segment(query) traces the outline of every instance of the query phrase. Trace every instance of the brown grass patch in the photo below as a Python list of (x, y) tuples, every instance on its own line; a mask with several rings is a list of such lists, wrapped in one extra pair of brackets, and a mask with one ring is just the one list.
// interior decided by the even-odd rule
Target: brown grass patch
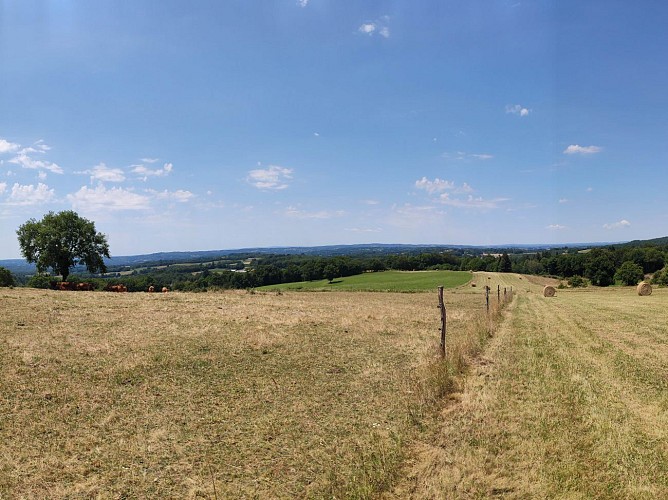
[(0, 381), (0, 498), (131, 497), (213, 498), (274, 497), (367, 497), (389, 487), (397, 476), (407, 443), (437, 400), (453, 386), (453, 377), (482, 347), (492, 325), (485, 318), (482, 294), (445, 293), (449, 313), (448, 364), (437, 359), (439, 316), (436, 293), (397, 294), (349, 293), (311, 294), (307, 293), (107, 294), (14, 289), (0, 291)]

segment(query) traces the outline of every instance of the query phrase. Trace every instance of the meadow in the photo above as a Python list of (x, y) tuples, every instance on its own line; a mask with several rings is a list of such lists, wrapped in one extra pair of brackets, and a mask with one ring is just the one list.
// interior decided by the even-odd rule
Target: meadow
[(386, 271), (382, 272), (366, 273), (347, 277), (337, 278), (330, 283), (326, 280), (290, 283), (261, 287), (257, 290), (286, 290), (319, 291), (341, 290), (354, 291), (378, 291), (405, 292), (435, 290), (439, 285), (448, 288), (454, 288), (468, 283), (472, 277), (472, 273), (465, 271), (421, 271), (417, 272), (399, 271)]
[(120, 294), (97, 292), (70, 292), (16, 288), (0, 290), (0, 381), (0, 498), (142, 497), (223, 498), (368, 497), (389, 489), (396, 479), (408, 444), (464, 365), (464, 359), (476, 356), (488, 336), (482, 293), (468, 288), (446, 291), (450, 333), (448, 363), (438, 361), (439, 321), (436, 291), (412, 294), (351, 292), (314, 293), (233, 291), (216, 293)]
[[(448, 355), (445, 363), (438, 358), (439, 314), (435, 290), (411, 294), (334, 291), (327, 293), (230, 291), (213, 293), (121, 294), (20, 289), (0, 289), (0, 498), (130, 498), (141, 497), (210, 498), (662, 498), (668, 497), (668, 289), (656, 289), (650, 297), (639, 297), (632, 287), (563, 289), (550, 299), (541, 295), (546, 278), (476, 272), (469, 284), (444, 292), (448, 316)], [(497, 290), (514, 290), (512, 301), (500, 315), (495, 308)], [(485, 317), (484, 285), (492, 287), (492, 319)]]

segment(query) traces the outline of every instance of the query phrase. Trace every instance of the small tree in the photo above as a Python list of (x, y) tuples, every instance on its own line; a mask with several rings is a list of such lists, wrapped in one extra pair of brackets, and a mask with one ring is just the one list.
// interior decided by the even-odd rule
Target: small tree
[(632, 261), (626, 261), (619, 267), (615, 275), (615, 279), (622, 282), (622, 284), (629, 286), (635, 285), (643, 279), (644, 275), (643, 268), (639, 265)]
[(339, 274), (339, 269), (333, 264), (327, 264), (324, 269), (323, 272), (324, 277), (331, 283)]
[(61, 276), (65, 282), (72, 267), (82, 264), (92, 273), (107, 271), (102, 257), (110, 257), (108, 245), (105, 234), (97, 233), (93, 222), (83, 218), (73, 211), (64, 211), (57, 213), (49, 212), (39, 222), (32, 218), (19, 227), (17, 232), (20, 248), (23, 255), (29, 263), (35, 263), (39, 273), (43, 273), (49, 268)]
[(498, 272), (507, 273), (513, 272), (512, 271), (512, 264), (510, 259), (507, 253), (504, 252), (500, 258), (499, 257), (498, 268)]
[(0, 267), (0, 287), (10, 287), (16, 285), (16, 281), (14, 277), (10, 271), (4, 267)]

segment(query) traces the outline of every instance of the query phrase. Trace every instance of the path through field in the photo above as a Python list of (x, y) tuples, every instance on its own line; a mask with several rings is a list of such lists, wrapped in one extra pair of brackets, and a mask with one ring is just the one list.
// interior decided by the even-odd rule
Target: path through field
[[(414, 446), (404, 481), (387, 497), (396, 498), (469, 498), (492, 497), (521, 498), (668, 498), (668, 290), (658, 289), (650, 297), (638, 297), (633, 288), (561, 290), (549, 300), (540, 294), (542, 282), (507, 278), (519, 293), (504, 323), (466, 379), (462, 392), (453, 396), (422, 441)], [(484, 282), (485, 275), (478, 273), (477, 282)]]

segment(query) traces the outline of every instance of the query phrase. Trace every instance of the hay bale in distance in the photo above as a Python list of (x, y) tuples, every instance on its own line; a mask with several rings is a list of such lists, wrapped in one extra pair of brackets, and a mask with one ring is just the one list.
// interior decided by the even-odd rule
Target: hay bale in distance
[(554, 297), (556, 293), (556, 289), (554, 287), (547, 285), (546, 285), (543, 290), (543, 296), (546, 297)]
[(639, 296), (648, 296), (652, 294), (652, 288), (650, 284), (649, 283), (641, 282), (637, 287), (637, 292)]

